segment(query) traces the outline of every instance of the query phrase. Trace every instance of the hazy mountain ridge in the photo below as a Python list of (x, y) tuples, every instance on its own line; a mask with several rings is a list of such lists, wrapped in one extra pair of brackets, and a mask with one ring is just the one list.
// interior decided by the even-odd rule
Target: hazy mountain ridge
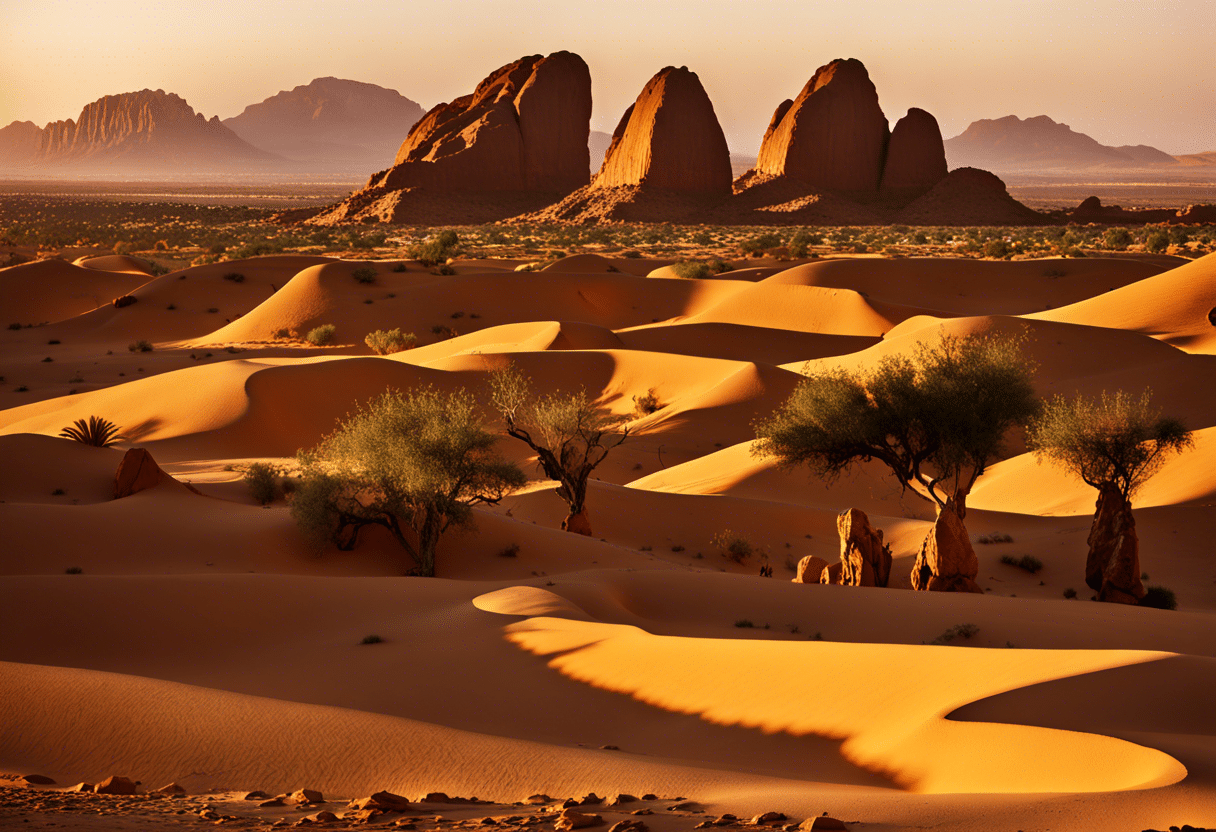
[(388, 167), (411, 128), (424, 114), (422, 106), (394, 90), (367, 83), (331, 77), (324, 77), (274, 95), (258, 103), (249, 105), (238, 115), (224, 120), (223, 124), (252, 145), (311, 167), (354, 169), (363, 174)]
[(1148, 145), (1105, 146), (1089, 136), (1072, 130), (1067, 124), (1059, 123), (1045, 115), (1024, 119), (1012, 115), (997, 119), (984, 119), (972, 122), (963, 133), (945, 141), (946, 154), (951, 168), (976, 167), (1001, 172), (1055, 169), (1106, 168), (1140, 168), (1179, 165), (1180, 159)]

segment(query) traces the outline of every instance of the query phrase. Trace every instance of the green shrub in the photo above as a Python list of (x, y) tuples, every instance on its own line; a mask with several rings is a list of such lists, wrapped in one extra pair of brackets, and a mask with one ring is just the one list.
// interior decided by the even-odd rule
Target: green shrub
[(1014, 252), (1009, 243), (1002, 239), (993, 239), (984, 244), (983, 252), (985, 257), (1004, 259), (1009, 257)]
[(1130, 232), (1125, 228), (1111, 228), (1106, 230), (1103, 237), (1103, 241), (1106, 248), (1114, 250), (1125, 250), (1133, 243), (1133, 238)]
[(633, 396), (634, 414), (636, 418), (641, 418), (656, 412), (664, 406), (655, 393), (656, 388), (652, 387), (645, 394)]
[(279, 494), (278, 478), (279, 472), (276, 467), (268, 463), (258, 462), (249, 465), (244, 476), (244, 481), (254, 499), (261, 505), (266, 505), (274, 501)]
[(1145, 242), (1145, 249), (1151, 253), (1164, 253), (1168, 248), (1170, 244), (1170, 238), (1168, 232), (1161, 229), (1150, 232), (1147, 236)]
[(314, 345), (321, 346), (331, 342), (336, 331), (336, 326), (333, 324), (325, 324), (312, 329), (305, 335), (305, 340)]
[(455, 231), (449, 229), (440, 232), (421, 243), (410, 246), (407, 252), (409, 257), (418, 261), (425, 266), (436, 266), (447, 261), (455, 252), (459, 244), (459, 237)]
[(148, 340), (139, 340), (128, 345), (129, 352), (148, 352), (153, 351), (153, 346)]
[(386, 355), (414, 348), (417, 341), (416, 336), (412, 333), (403, 333), (399, 327), (391, 330), (379, 330), (369, 333), (365, 338), (365, 344), (378, 355)]
[(231, 272), (223, 275), (224, 280), (230, 281), (238, 284), (244, 282), (245, 278), (243, 274), (235, 272)]
[(760, 256), (767, 250), (781, 246), (784, 240), (780, 235), (770, 232), (757, 236), (747, 238), (740, 242), (739, 247), (741, 252), (746, 255), (753, 256)]
[(1177, 604), (1176, 594), (1171, 590), (1165, 587), (1157, 585), (1151, 585), (1146, 588), (1146, 595), (1139, 602), (1139, 606), (1168, 610), (1177, 610)]
[(432, 273), (439, 276), (453, 276), (457, 273), (454, 267), (447, 263), (442, 263), (432, 270)]
[(351, 276), (357, 283), (364, 284), (375, 284), (377, 275), (376, 269), (369, 267), (360, 267), (351, 272)]
[(718, 533), (711, 538), (711, 543), (718, 547), (723, 557), (736, 563), (743, 564), (747, 562), (753, 554), (765, 555), (763, 547), (754, 546), (749, 540), (727, 529)]

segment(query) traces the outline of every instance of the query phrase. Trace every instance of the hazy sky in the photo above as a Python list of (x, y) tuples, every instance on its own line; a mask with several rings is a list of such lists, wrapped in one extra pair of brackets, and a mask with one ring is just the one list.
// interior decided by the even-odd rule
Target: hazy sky
[(836, 57), (855, 57), (866, 63), (891, 125), (913, 105), (935, 114), (946, 138), (957, 134), (975, 119), (1046, 114), (1107, 144), (1151, 144), (1173, 154), (1216, 150), (1216, 0), (1017, 0), (855, 0), (845, 3), (792, 0), (446, 0), (439, 2), (261, 0), (0, 0), (0, 123), (76, 118), (84, 105), (106, 94), (160, 88), (182, 95), (197, 111), (226, 118), (277, 92), (329, 75), (390, 86), (427, 108), (467, 92), (490, 71), (523, 55), (567, 49), (582, 54), (593, 72), (594, 129), (610, 131), (649, 77), (665, 65), (686, 65), (702, 78), (734, 152), (753, 153), (777, 103), (796, 95), (817, 67)]

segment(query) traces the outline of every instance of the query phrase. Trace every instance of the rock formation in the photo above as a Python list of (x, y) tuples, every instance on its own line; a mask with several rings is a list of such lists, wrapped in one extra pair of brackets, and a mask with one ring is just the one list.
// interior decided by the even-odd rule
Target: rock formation
[(136, 783), (125, 777), (114, 775), (104, 780), (96, 785), (93, 790), (96, 794), (119, 795), (133, 795), (137, 793), (137, 788)]
[(802, 558), (797, 565), (795, 578), (791, 581), (798, 583), (816, 584), (820, 583), (823, 572), (829, 565), (827, 561), (814, 555), (809, 555)]
[(1089, 546), (1085, 577), (1087, 585), (1098, 592), (1098, 600), (1135, 605), (1146, 593), (1140, 578), (1141, 573), (1138, 552), (1138, 539), (1130, 504), (1113, 483), (1104, 483), (1100, 490), (1095, 514), (1087, 542)]
[(372, 176), (364, 188), (312, 220), (320, 224), (348, 221), (452, 221), (429, 210), (436, 200), (456, 203), (473, 213), (467, 221), (487, 221), (512, 215), (522, 204), (542, 205), (587, 183), (589, 176), (588, 138), (591, 109), (590, 71), (581, 57), (567, 51), (546, 56), (532, 55), (501, 68), (483, 80), (472, 94), (435, 106), (412, 129), (398, 150), (393, 167)]
[(927, 192), (947, 175), (948, 171), (943, 142), (938, 122), (929, 112), (916, 108), (910, 108), (904, 118), (899, 120), (891, 134), (881, 184), (882, 191), (889, 194), (918, 196)]
[(37, 156), (41, 141), (42, 130), (32, 122), (15, 121), (0, 129), (0, 168), (19, 168), (31, 164)]
[(310, 170), (355, 170), (362, 171), (382, 169), (390, 165), (403, 139), (424, 114), (423, 107), (395, 91), (371, 84), (325, 76), (246, 107), (239, 115), (224, 120), (223, 124), (254, 146), (290, 159), (307, 162)]
[(838, 515), (837, 526), (841, 544), (841, 559), (840, 584), (851, 586), (870, 586), (887, 587), (892, 563), (891, 549), (883, 542), (882, 530), (873, 530), (867, 516), (862, 510), (853, 508)]
[(780, 177), (811, 189), (872, 192), (877, 190), (881, 179), (888, 137), (888, 123), (879, 105), (877, 92), (863, 64), (855, 59), (838, 59), (818, 69), (795, 100), (779, 104), (761, 145), (756, 168), (759, 173)]
[(967, 532), (952, 503), (948, 503), (939, 513), (918, 554), (912, 570), (911, 581), (913, 589), (921, 590), (983, 593), (975, 580), (978, 575), (978, 560), (969, 539)]
[(666, 67), (650, 79), (633, 105), (626, 110), (613, 133), (602, 167), (591, 183), (545, 211), (527, 218), (531, 221), (587, 222), (596, 220), (657, 221), (670, 220), (707, 203), (726, 200), (731, 194), (731, 167), (729, 150), (712, 104), (697, 75), (686, 67)]
[(123, 498), (160, 484), (167, 476), (159, 467), (147, 450), (142, 448), (130, 448), (124, 455), (115, 474), (114, 491), (114, 499)]
[(898, 221), (909, 224), (930, 225), (1039, 225), (1045, 222), (1044, 216), (1023, 205), (1010, 196), (1003, 181), (990, 172), (971, 168), (961, 168), (952, 171), (927, 193), (912, 202), (896, 215)]
[(168, 172), (211, 172), (263, 168), (282, 162), (279, 158), (251, 146), (213, 117), (209, 120), (194, 111), (184, 99), (162, 90), (143, 90), (138, 92), (107, 96), (87, 105), (78, 119), (53, 122), (41, 131), (38, 150), (32, 163), (39, 167), (70, 167), (82, 169)]

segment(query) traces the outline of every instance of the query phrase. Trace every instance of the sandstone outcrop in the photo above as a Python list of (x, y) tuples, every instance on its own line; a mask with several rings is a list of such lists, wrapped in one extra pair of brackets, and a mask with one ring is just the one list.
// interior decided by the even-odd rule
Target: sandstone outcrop
[(904, 118), (899, 120), (891, 134), (883, 172), (881, 188), (884, 193), (894, 196), (918, 196), (927, 192), (947, 175), (948, 171), (942, 135), (936, 118), (922, 109), (910, 108)]
[(841, 559), (840, 584), (851, 586), (870, 586), (887, 587), (892, 563), (891, 549), (883, 542), (883, 531), (873, 529), (864, 511), (853, 508), (841, 513), (836, 521), (841, 543)]
[(1147, 594), (1140, 577), (1141, 572), (1138, 554), (1138, 539), (1130, 504), (1115, 485), (1106, 482), (1100, 489), (1095, 514), (1087, 541), (1089, 547), (1085, 577), (1087, 585), (1098, 592), (1098, 600), (1134, 605)]
[(168, 476), (159, 467), (147, 450), (142, 448), (130, 448), (124, 455), (115, 474), (114, 491), (114, 499), (120, 499), (158, 485)]
[(756, 169), (761, 173), (790, 180), (808, 188), (844, 191), (876, 191), (880, 183), (888, 138), (888, 123), (879, 105), (877, 92), (863, 64), (855, 59), (838, 59), (818, 69), (793, 103), (784, 102), (778, 107), (760, 148)]
[(697, 75), (686, 67), (666, 67), (650, 79), (633, 105), (626, 110), (615, 129), (602, 166), (592, 182), (546, 210), (521, 219), (532, 222), (663, 221), (687, 215), (708, 203), (725, 201), (731, 194), (731, 166), (728, 146), (712, 104)]
[(292, 793), (289, 797), (290, 800), (298, 804), (305, 804), (324, 803), (325, 801), (322, 792), (315, 790), (306, 788), (302, 788)]
[(911, 578), (912, 588), (918, 590), (983, 593), (976, 581), (978, 574), (978, 560), (969, 539), (967, 532), (952, 503), (947, 503), (946, 507), (940, 510), (934, 524), (921, 547), (913, 567)]
[(791, 582), (802, 583), (819, 584), (823, 571), (829, 566), (828, 561), (813, 555), (809, 555), (802, 558), (797, 565), (795, 578)]
[(915, 200), (896, 215), (901, 223), (925, 225), (1038, 225), (1044, 222), (1043, 216), (1018, 202), (1009, 194), (1003, 181), (990, 172), (973, 168), (960, 168), (951, 171), (927, 193)]
[(119, 795), (134, 795), (137, 791), (137, 784), (126, 777), (118, 776), (114, 775), (104, 780), (96, 785), (93, 790), (96, 794)]
[(602, 816), (595, 814), (583, 814), (568, 808), (563, 810), (556, 820), (554, 826), (556, 832), (566, 832), (570, 830), (586, 828), (604, 825)]
[(483, 80), (471, 94), (436, 106), (414, 125), (398, 150), (393, 167), (373, 175), (363, 189), (310, 221), (320, 224), (348, 221), (408, 222), (417, 219), (435, 222), (431, 204), (444, 201), (474, 212), (468, 218), (471, 222), (506, 218), (530, 202), (537, 208), (589, 182), (588, 140), (591, 109), (591, 73), (582, 58), (570, 52), (558, 52), (548, 56), (531, 55), (499, 69)]

